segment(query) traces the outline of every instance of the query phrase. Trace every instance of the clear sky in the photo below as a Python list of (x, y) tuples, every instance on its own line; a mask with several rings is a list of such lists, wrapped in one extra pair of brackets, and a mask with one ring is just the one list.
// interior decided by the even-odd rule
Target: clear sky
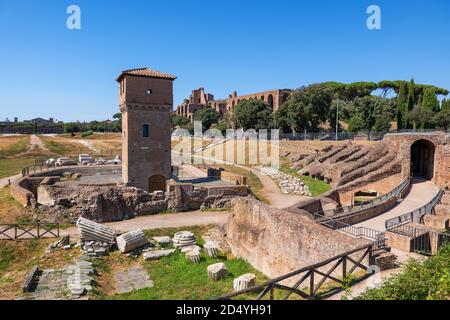
[[(203, 87), (218, 98), (224, 98), (235, 89), (242, 94), (278, 88), (295, 88), (312, 83), (332, 80), (345, 82), (391, 80), (415, 78), (416, 82), (432, 84), (450, 89), (450, 0), (372, 0), (313, 1), (289, 0), (180, 0), (147, 1), (89, 0), (0, 0), (0, 59), (1, 67), (0, 90), (0, 121), (6, 117), (24, 119), (39, 117), (53, 117), (63, 121), (84, 120), (103, 120), (111, 117), (118, 109), (116, 78), (121, 70), (145, 66), (176, 75), (174, 105), (178, 105), (194, 88)], [(367, 7), (372, 4), (380, 5), (382, 15), (382, 30), (370, 30), (366, 27)], [(73, 3), (81, 8), (81, 30), (68, 30), (66, 8)]]

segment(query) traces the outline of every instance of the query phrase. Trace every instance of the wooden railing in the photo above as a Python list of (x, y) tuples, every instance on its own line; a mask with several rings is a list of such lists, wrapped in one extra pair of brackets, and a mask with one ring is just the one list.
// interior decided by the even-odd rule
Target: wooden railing
[(60, 237), (60, 225), (57, 223), (42, 223), (38, 222), (36, 223), (10, 224), (0, 224), (0, 239), (3, 240), (14, 240), (12, 241), (21, 240), (37, 239), (48, 238), (56, 238)]
[[(262, 284), (250, 288), (225, 295), (215, 300), (228, 300), (242, 295), (257, 294), (256, 300), (261, 300), (268, 295), (270, 300), (275, 300), (275, 290), (282, 290), (281, 299), (288, 300), (293, 293), (303, 299), (311, 300), (331, 295), (342, 290), (345, 286), (349, 284), (347, 280), (352, 276), (357, 269), (365, 271), (365, 275), (357, 280), (362, 281), (373, 274), (369, 267), (372, 259), (372, 253), (375, 247), (371, 244), (360, 247), (324, 261), (298, 270), (277, 278), (268, 281)], [(328, 285), (331, 283), (339, 285), (339, 287), (319, 295), (319, 291), (325, 284)], [(286, 285), (287, 281), (293, 283), (298, 276), (300, 278), (291, 286)], [(327, 271), (323, 271), (327, 266), (331, 266)], [(340, 277), (334, 274), (340, 272)], [(340, 267), (341, 271), (336, 271)], [(304, 287), (301, 286), (305, 283)]]

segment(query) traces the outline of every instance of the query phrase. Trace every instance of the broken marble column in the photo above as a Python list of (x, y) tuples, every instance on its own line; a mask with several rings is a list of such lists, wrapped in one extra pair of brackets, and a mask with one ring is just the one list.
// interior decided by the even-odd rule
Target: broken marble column
[(190, 262), (198, 264), (199, 262), (200, 264), (201, 258), (200, 251), (198, 250), (193, 250), (186, 253), (186, 257)]
[(252, 287), (256, 285), (256, 277), (254, 274), (248, 273), (250, 274), (245, 274), (233, 280), (233, 287), (235, 291), (239, 291), (247, 289)]
[(228, 270), (224, 263), (218, 263), (216, 264), (215, 264), (208, 266), (207, 270), (209, 279), (215, 282), (219, 281), (220, 280), (225, 277), (225, 276), (228, 272)]
[(196, 245), (196, 239), (193, 233), (188, 231), (182, 231), (177, 233), (176, 233), (172, 241), (174, 245), (176, 248), (180, 248), (194, 246)]
[(215, 258), (219, 255), (220, 251), (220, 249), (217, 243), (211, 241), (206, 243), (205, 242), (204, 249), (206, 253), (209, 257)]
[(175, 249), (170, 249), (166, 250), (156, 250), (145, 252), (143, 255), (144, 260), (157, 260), (163, 257), (169, 256), (175, 252)]
[(78, 229), (80, 233), (80, 238), (86, 241), (97, 241), (104, 242), (110, 244), (114, 244), (116, 239), (116, 230), (107, 227), (100, 224), (84, 218), (79, 218), (76, 224)]
[(135, 250), (147, 244), (148, 244), (148, 240), (146, 236), (142, 230), (138, 229), (131, 231), (120, 236), (116, 238), (118, 249), (123, 253), (127, 253), (131, 251)]

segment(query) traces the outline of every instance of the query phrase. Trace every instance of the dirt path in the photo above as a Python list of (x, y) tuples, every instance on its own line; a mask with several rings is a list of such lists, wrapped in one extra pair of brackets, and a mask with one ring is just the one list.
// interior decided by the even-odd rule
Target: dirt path
[(36, 149), (40, 149), (45, 151), (49, 151), (42, 140), (36, 135), (32, 134), (30, 138), (30, 143), (29, 150), (32, 151)]
[(0, 179), (0, 189), (10, 184), (8, 183), (12, 181), (21, 177), (23, 176), (20, 174), (18, 174), (13, 176), (7, 177)]
[(94, 152), (100, 152), (100, 151), (94, 144), (94, 143), (88, 140), (82, 140), (70, 139), (71, 142), (77, 143), (82, 145), (90, 150)]
[[(188, 227), (198, 225), (222, 225), (227, 222), (229, 213), (225, 212), (211, 212), (193, 211), (195, 212), (190, 212), (174, 214), (163, 214), (150, 216), (140, 217), (133, 219), (118, 222), (106, 223), (104, 225), (118, 230), (122, 232), (127, 232), (138, 228), (145, 230), (167, 228)], [(69, 235), (76, 238), (79, 234), (76, 227), (72, 227), (61, 232), (62, 235)]]
[(241, 167), (250, 171), (256, 175), (260, 180), (263, 186), (263, 190), (260, 192), (270, 201), (270, 205), (278, 209), (283, 209), (288, 208), (300, 202), (305, 200), (310, 199), (310, 197), (297, 195), (287, 194), (282, 193), (277, 183), (273, 179), (256, 169), (252, 169), (245, 167)]

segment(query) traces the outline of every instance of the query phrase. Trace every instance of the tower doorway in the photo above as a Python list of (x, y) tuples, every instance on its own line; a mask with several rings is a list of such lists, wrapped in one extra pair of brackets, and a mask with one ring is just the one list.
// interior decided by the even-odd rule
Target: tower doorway
[(411, 147), (411, 172), (412, 176), (424, 178), (432, 181), (434, 174), (434, 167), (435, 147), (433, 143), (427, 140), (417, 140)]
[(165, 192), (166, 190), (166, 179), (164, 176), (160, 175), (155, 175), (149, 178), (149, 193), (152, 193), (156, 191), (161, 191)]

